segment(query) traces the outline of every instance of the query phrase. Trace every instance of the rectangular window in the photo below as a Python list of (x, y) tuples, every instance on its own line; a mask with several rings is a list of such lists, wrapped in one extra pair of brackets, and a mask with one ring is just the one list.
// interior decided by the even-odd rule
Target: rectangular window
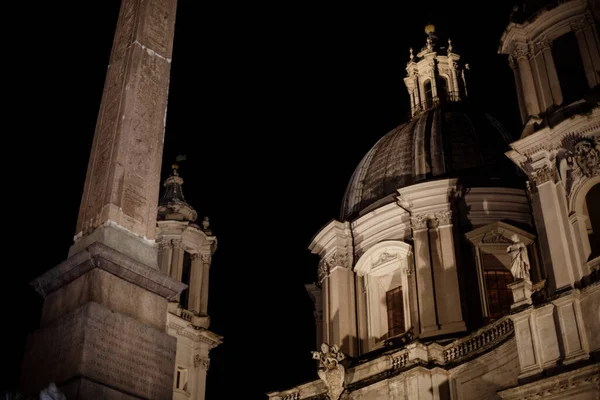
[(391, 290), (386, 293), (386, 299), (388, 322), (388, 331), (387, 336), (388, 338), (405, 332), (405, 325), (404, 314), (402, 286)]
[(484, 275), (486, 288), (486, 292), (488, 304), (488, 313), (490, 319), (497, 319), (505, 315), (510, 311), (510, 307), (513, 301), (511, 290), (506, 285), (514, 281), (512, 274), (507, 270), (484, 270)]

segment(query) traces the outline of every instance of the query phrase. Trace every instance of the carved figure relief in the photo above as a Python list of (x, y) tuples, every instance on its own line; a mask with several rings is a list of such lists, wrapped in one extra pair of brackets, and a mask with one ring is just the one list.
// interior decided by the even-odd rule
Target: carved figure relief
[(558, 174), (568, 199), (573, 192), (573, 189), (581, 183), (586, 178), (592, 177), (600, 174), (600, 141), (595, 137), (586, 137), (576, 134), (566, 136), (562, 141), (561, 148), (556, 152), (555, 163)]
[(319, 360), (319, 366), (318, 375), (328, 388), (328, 395), (330, 400), (338, 400), (344, 391), (345, 375), (345, 368), (340, 362), (346, 358), (337, 345), (330, 345), (324, 342), (321, 346), (321, 351), (312, 351), (312, 358), (318, 360)]

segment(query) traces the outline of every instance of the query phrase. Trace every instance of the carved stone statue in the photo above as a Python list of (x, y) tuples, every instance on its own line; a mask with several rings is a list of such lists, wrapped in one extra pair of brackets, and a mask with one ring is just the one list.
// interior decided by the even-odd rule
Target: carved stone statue
[(340, 362), (345, 359), (345, 355), (342, 353), (337, 345), (330, 346), (326, 343), (321, 344), (321, 352), (315, 351), (312, 352), (313, 359), (319, 360), (319, 366), (318, 375), (328, 388), (328, 395), (331, 400), (338, 400), (343, 392), (344, 390), (345, 372), (345, 368)]
[(517, 234), (513, 234), (511, 238), (513, 243), (507, 247), (507, 253), (509, 253), (511, 257), (511, 268), (510, 270), (515, 280), (523, 279), (529, 281), (530, 281), (530, 264), (528, 256), (527, 251), (526, 245), (520, 241)]

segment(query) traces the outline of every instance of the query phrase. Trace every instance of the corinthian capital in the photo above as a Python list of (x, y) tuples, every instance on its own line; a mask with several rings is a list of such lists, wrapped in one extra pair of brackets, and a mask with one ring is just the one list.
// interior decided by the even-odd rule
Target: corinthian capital
[(529, 58), (530, 54), (530, 52), (527, 44), (515, 44), (514, 50), (513, 51), (512, 56), (517, 60), (520, 58)]
[(211, 254), (209, 253), (204, 253), (200, 255), (203, 263), (207, 264), (211, 264), (212, 258)]
[(450, 225), (452, 222), (452, 211), (450, 210), (445, 210), (443, 211), (439, 211), (434, 214), (435, 219), (437, 219), (438, 223), (439, 226)]
[(413, 230), (425, 229), (427, 228), (428, 216), (427, 214), (419, 214), (411, 217), (411, 222)]
[(556, 169), (552, 166), (544, 165), (544, 166), (535, 170), (532, 174), (532, 178), (536, 185), (540, 185), (546, 182), (550, 181), (554, 182), (556, 177)]

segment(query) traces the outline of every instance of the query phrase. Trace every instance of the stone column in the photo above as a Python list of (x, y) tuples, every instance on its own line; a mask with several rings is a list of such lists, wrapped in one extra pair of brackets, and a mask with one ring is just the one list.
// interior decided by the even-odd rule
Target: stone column
[(204, 316), (208, 315), (208, 305), (209, 283), (209, 276), (211, 261), (212, 257), (210, 253), (205, 253), (201, 255), (202, 269), (202, 285), (200, 295), (200, 315)]
[(546, 271), (553, 276), (549, 283), (551, 291), (573, 285), (575, 278), (573, 274), (573, 267), (569, 251), (568, 241), (565, 235), (571, 230), (570, 226), (565, 226), (561, 208), (560, 200), (557, 195), (554, 181), (556, 172), (553, 167), (545, 166), (536, 170), (533, 177), (539, 197), (539, 204), (548, 242), (548, 249), (551, 261), (552, 267), (551, 271)]
[(415, 106), (419, 108), (417, 109), (422, 109), (421, 94), (420, 80), (418, 74), (419, 73), (415, 73), (414, 80), (414, 84), (415, 102)]
[(159, 243), (158, 254), (159, 269), (162, 273), (166, 275), (170, 275), (170, 271), (171, 261), (173, 251), (171, 242), (167, 240)]
[(509, 56), (509, 64), (512, 70), (513, 70), (516, 86), (517, 95), (520, 113), (522, 123), (526, 123), (528, 115), (527, 110), (523, 96), (523, 90), (520, 73), (518, 66), (518, 62), (516, 60), (513, 56)]
[(522, 88), (524, 102), (527, 110), (528, 116), (534, 116), (539, 114), (540, 112), (537, 95), (532, 72), (528, 57), (529, 53), (526, 45), (518, 45), (515, 50), (513, 56), (518, 62)]
[(451, 59), (449, 63), (451, 72), (452, 88), (452, 100), (457, 102), (460, 98), (460, 92), (458, 83), (457, 70), (457, 64), (453, 61)]
[[(331, 318), (330, 309), (329, 277), (328, 267), (325, 260), (321, 260), (319, 264), (318, 271), (318, 280), (321, 285), (323, 296), (323, 322), (322, 337), (323, 342), (329, 343), (333, 343), (331, 335), (330, 316)], [(316, 344), (320, 346), (321, 342)]]
[(541, 43), (542, 49), (541, 49), (543, 56), (547, 74), (551, 92), (554, 105), (561, 105), (563, 101), (563, 98), (559, 80), (558, 77), (551, 50), (550, 44), (548, 41), (544, 41)]
[(320, 287), (316, 284), (306, 284), (305, 287), (310, 297), (313, 302), (314, 309), (313, 314), (315, 319), (316, 333), (316, 347), (320, 346), (323, 342), (323, 300), (322, 291)]
[(438, 322), (440, 326), (441, 333), (448, 333), (462, 331), (467, 329), (462, 317), (462, 311), (455, 251), (452, 218), (452, 211), (438, 211), (434, 215), (437, 227), (430, 229), (430, 242), (434, 275)]
[[(155, 238), (157, 208), (160, 183), (160, 177), (176, 8), (177, 0), (123, 0), (121, 7), (99, 111), (76, 228), (76, 242), (84, 241), (73, 250), (77, 251), (93, 242), (98, 241), (140, 261), (156, 267), (156, 250), (151, 255), (143, 254), (138, 245), (131, 244), (131, 236), (139, 238), (141, 243)], [(117, 225), (123, 229), (113, 229), (107, 234), (105, 226)], [(100, 232), (93, 232), (102, 227)]]
[(21, 388), (27, 398), (54, 381), (68, 399), (171, 399), (173, 395), (173, 380), (177, 339), (165, 333), (168, 300), (177, 296), (185, 286), (158, 271), (157, 248), (154, 244), (165, 120), (177, 0), (122, 0), (86, 176), (76, 230), (75, 242), (67, 259), (31, 283), (44, 298), (40, 328), (28, 337), (21, 376)]
[(582, 61), (586, 75), (589, 87), (594, 87), (598, 83), (597, 70), (600, 70), (600, 65), (595, 65), (592, 56), (597, 57), (597, 52), (596, 43), (587, 41), (589, 36), (593, 39), (593, 31), (586, 35), (586, 30), (591, 29), (591, 27), (585, 30), (585, 23), (583, 20), (570, 25), (575, 34), (577, 40)]
[(210, 358), (206, 355), (197, 354), (194, 358), (195, 387), (196, 389), (195, 391), (196, 395), (193, 400), (205, 400), (206, 384), (206, 379), (208, 371), (210, 364)]
[(421, 329), (421, 336), (425, 335), (429, 335), (438, 331), (439, 327), (437, 321), (431, 261), (430, 254), (430, 246), (427, 225), (427, 215), (422, 214), (411, 217), (413, 233), (415, 265), (419, 306), (419, 317)]
[(203, 279), (204, 266), (199, 253), (192, 254), (191, 271), (189, 293), (189, 309), (195, 313), (199, 313), (201, 308), (201, 298)]
[(184, 258), (184, 252), (185, 252), (182, 241), (181, 239), (172, 239), (172, 261), (171, 265), (170, 274), (171, 278), (178, 281), (181, 281), (182, 275), (183, 266)]
[(329, 272), (329, 298), (331, 333), (331, 342), (339, 345), (343, 353), (353, 356), (357, 356), (356, 317), (354, 277), (347, 254), (343, 253), (343, 250), (338, 250), (326, 257), (326, 262)]
[(535, 73), (537, 86), (537, 93), (539, 94), (539, 98), (541, 110), (543, 112), (553, 105), (553, 99), (549, 82), (546, 65), (542, 49), (548, 47), (546, 40), (542, 39), (531, 46), (531, 52), (532, 56), (531, 61)]

